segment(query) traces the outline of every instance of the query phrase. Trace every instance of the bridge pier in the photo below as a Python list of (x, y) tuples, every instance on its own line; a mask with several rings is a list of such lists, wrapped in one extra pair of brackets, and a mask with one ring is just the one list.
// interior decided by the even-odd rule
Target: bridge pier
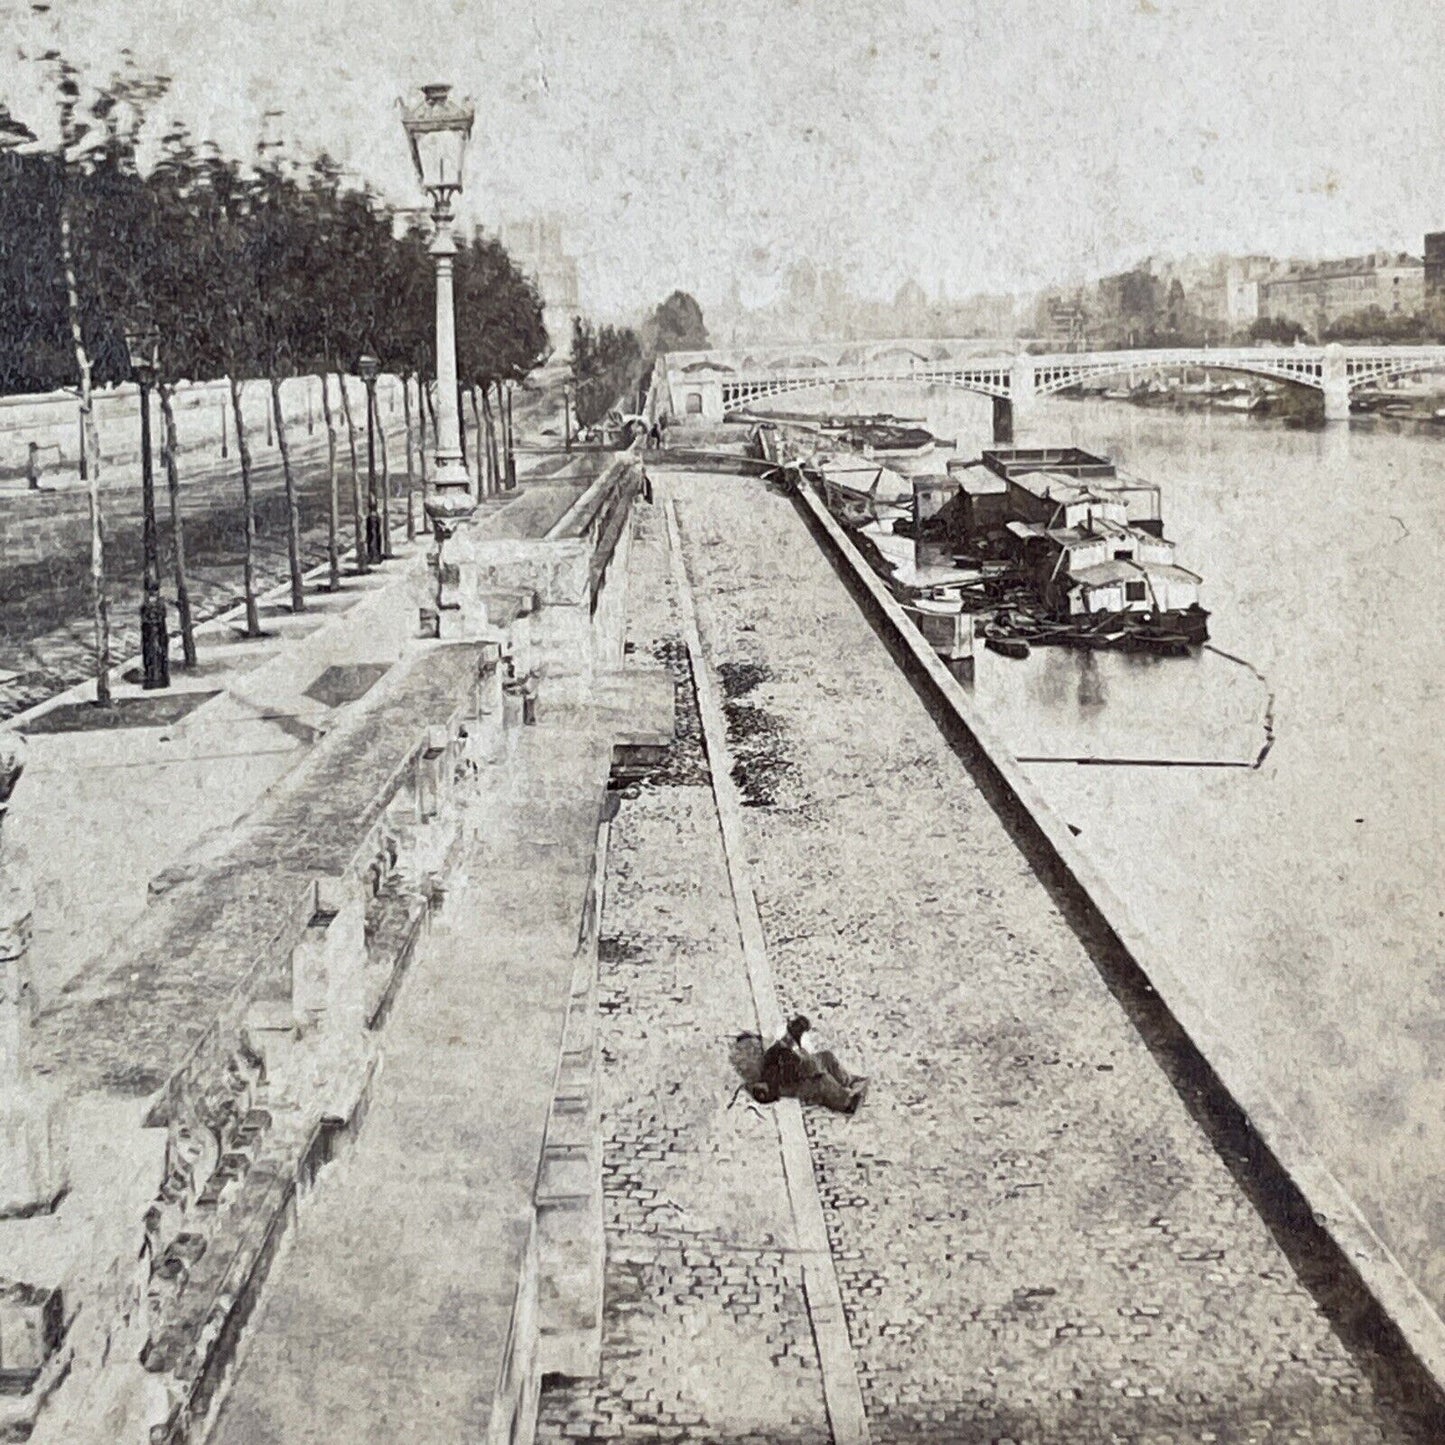
[(1327, 422), (1348, 421), (1350, 413), (1350, 400), (1346, 359), (1343, 346), (1338, 342), (1329, 344), (1325, 347), (1321, 368), (1321, 377), (1324, 400), (1324, 417)]
[(1032, 356), (1022, 353), (1014, 357), (1010, 372), (1010, 388), (1008, 397), (993, 397), (993, 440), (996, 445), (1012, 445), (1023, 430), (1037, 400), (1034, 360)]

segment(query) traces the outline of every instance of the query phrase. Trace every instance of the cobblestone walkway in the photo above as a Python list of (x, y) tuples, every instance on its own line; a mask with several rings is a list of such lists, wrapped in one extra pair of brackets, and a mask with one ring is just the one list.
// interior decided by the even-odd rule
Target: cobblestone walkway
[[(785, 498), (748, 479), (659, 477), (658, 494), (675, 494), (709, 662), (723, 689), (761, 916), (784, 1007), (805, 1010), (849, 1065), (873, 1077), (871, 1099), (856, 1120), (807, 1111), (809, 1135), (874, 1441), (1171, 1443), (1424, 1441), (1347, 1350), (1103, 983), (1090, 955), (946, 743)], [(653, 1190), (690, 1210), (722, 1208), (739, 1177), (710, 1162), (734, 1125), (714, 1109), (724, 1066), (695, 1056), (723, 1049), (726, 1024), (745, 1000), (727, 1001), (713, 954), (679, 918), (709, 894), (701, 822), (660, 792), (626, 806), (609, 926), (619, 940), (610, 969), (617, 1097), (612, 1147), (615, 1286), (628, 1280), (627, 1251), (642, 1240)], [(651, 1287), (648, 1342), (666, 1340), (659, 1300), (681, 1311), (689, 1291)], [(758, 1373), (735, 1357), (737, 1394), (752, 1395)], [(661, 873), (642, 862), (649, 846), (673, 851)], [(667, 1370), (683, 1389), (692, 1361), (679, 1352)], [(679, 1068), (677, 1098), (661, 1093)], [(685, 865), (703, 881), (683, 889)]]
[(644, 505), (634, 552), (629, 642), (634, 652), (666, 661), (678, 683), (678, 745), (667, 768), (624, 798), (612, 830), (602, 925), (600, 983), (607, 1256), (602, 1379), (553, 1385), (544, 1391), (537, 1440), (600, 1439), (826, 1445), (829, 1433), (773, 1113), (741, 1102), (729, 1107), (736, 1083), (727, 1048), (736, 1033), (756, 1026), (687, 665), (671, 608), (662, 516)]

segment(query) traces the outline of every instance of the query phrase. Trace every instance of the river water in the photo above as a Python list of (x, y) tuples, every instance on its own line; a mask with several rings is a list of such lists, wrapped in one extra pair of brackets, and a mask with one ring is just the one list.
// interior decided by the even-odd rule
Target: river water
[[(1444, 771), (1445, 579), (1437, 527), (1445, 516), (1445, 439), (1347, 426), (1303, 432), (1242, 416), (1057, 400), (1041, 404), (1018, 444), (1083, 446), (1162, 486), (1163, 523), (1183, 565), (1204, 575), (1213, 646), (1196, 659), (1153, 659), (1038, 648), (1026, 662), (980, 652), (974, 696), (1018, 757), (1171, 760), (1186, 766), (1028, 762), (1029, 772), (1158, 947), (1167, 952), (1429, 1297), (1445, 1310), (1445, 962), (1440, 838)], [(835, 395), (830, 406), (918, 415), (968, 457), (990, 442), (987, 403), (965, 393), (939, 389)]]

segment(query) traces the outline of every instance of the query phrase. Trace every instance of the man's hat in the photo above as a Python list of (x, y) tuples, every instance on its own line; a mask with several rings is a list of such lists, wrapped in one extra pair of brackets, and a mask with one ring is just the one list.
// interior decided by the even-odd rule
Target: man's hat
[(811, 1025), (807, 1017), (802, 1015), (797, 1015), (790, 1020), (787, 1026), (787, 1033), (797, 1041), (810, 1031)]

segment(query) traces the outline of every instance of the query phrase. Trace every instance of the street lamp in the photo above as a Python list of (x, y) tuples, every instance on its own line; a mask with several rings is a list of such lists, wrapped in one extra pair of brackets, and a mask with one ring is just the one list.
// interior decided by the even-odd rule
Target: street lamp
[(375, 456), (375, 424), (376, 406), (375, 389), (380, 365), (376, 356), (364, 355), (357, 360), (357, 372), (364, 384), (367, 400), (367, 465), (368, 471), (367, 514), (365, 524), (367, 557), (372, 565), (382, 561), (385, 552), (382, 523), (378, 508)]
[(152, 325), (140, 325), (125, 334), (132, 375), (138, 384), (141, 404), (141, 432), (144, 594), (140, 609), (143, 670), (143, 687), (148, 690), (169, 687), (168, 633), (165, 604), (160, 592), (158, 542), (155, 500), (150, 417), (150, 394), (158, 373), (159, 335)]
[(458, 250), (451, 232), (453, 198), (462, 190), (464, 156), (474, 117), (473, 108), (449, 100), (450, 84), (434, 84), (423, 87), (423, 99), (404, 113), (403, 120), (419, 182), (430, 195), (435, 230), (430, 249), (436, 264), (437, 404), (434, 483), (440, 494), (428, 511), (435, 506), (443, 517), (459, 520), (473, 509), (469, 496), (471, 479), (464, 462), (460, 440), (453, 289), (453, 260)]
[(475, 114), (472, 106), (449, 101), (451, 85), (442, 83), (423, 86), (422, 100), (403, 110), (403, 123), (419, 182), (431, 197), (434, 234), (430, 249), (436, 268), (436, 394), (434, 490), (425, 507), (437, 538), (437, 624), (439, 629), (447, 573), (441, 557), (447, 539), (475, 507), (470, 478), (463, 458), (457, 376), (453, 268), (457, 247), (451, 232), (453, 198), (462, 190), (465, 153)]

